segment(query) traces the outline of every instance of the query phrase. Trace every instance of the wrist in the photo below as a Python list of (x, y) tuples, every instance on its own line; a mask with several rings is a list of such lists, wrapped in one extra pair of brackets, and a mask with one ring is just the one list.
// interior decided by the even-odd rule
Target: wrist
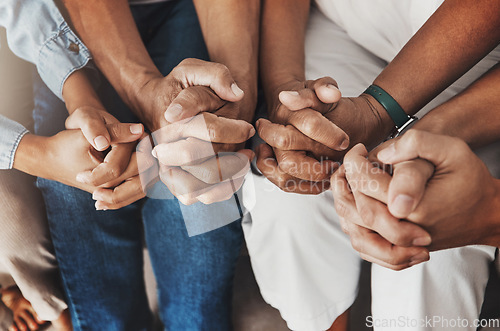
[(62, 95), (66, 105), (69, 114), (71, 115), (76, 109), (87, 106), (103, 109), (103, 106), (93, 87), (90, 82), (85, 69), (81, 69), (74, 72), (67, 78), (63, 86)]
[(278, 96), (281, 91), (289, 90), (299, 85), (304, 85), (305, 77), (299, 75), (295, 75), (290, 73), (273, 73), (268, 75), (267, 79), (262, 78), (262, 84), (265, 96), (267, 101), (279, 102)]
[(167, 93), (158, 94), (157, 90), (164, 90), (165, 87), (158, 88), (158, 85), (164, 85), (164, 81), (166, 78), (158, 72), (144, 71), (130, 86), (127, 93), (127, 103), (141, 121), (149, 130), (154, 131), (159, 129), (167, 124), (164, 118), (164, 112), (172, 100), (165, 100)]
[(369, 111), (370, 116), (368, 116), (369, 120), (368, 128), (372, 130), (366, 130), (368, 134), (368, 137), (365, 137), (364, 143), (370, 143), (371, 137), (376, 134), (377, 138), (375, 144), (377, 144), (388, 137), (394, 129), (395, 125), (392, 119), (384, 107), (372, 96), (368, 94), (362, 93), (357, 99), (361, 100), (364, 105)]
[(250, 123), (254, 120), (255, 111), (257, 106), (258, 92), (257, 80), (253, 81), (236, 79), (235, 80), (237, 84), (244, 92), (244, 96), (240, 102), (239, 112), (236, 119), (244, 120)]
[(279, 99), (279, 94), (283, 91), (293, 91), (301, 88), (305, 88), (305, 80), (300, 80), (294, 77), (289, 76), (286, 80), (275, 81), (272, 85), (268, 85), (264, 87), (264, 91), (265, 97), (267, 103), (269, 115), (271, 115), (276, 111), (277, 111), (281, 103)]
[(22, 172), (35, 176), (44, 177), (41, 170), (45, 169), (44, 165), (44, 161), (48, 152), (48, 142), (49, 138), (35, 135), (27, 133), (21, 140), (15, 154), (13, 168)]
[(137, 72), (136, 76), (126, 79), (121, 79), (125, 82), (123, 84), (124, 98), (128, 105), (135, 111), (141, 113), (150, 109), (143, 107), (152, 103), (151, 96), (152, 91), (149, 87), (158, 81), (162, 80), (165, 77), (155, 68), (145, 68)]

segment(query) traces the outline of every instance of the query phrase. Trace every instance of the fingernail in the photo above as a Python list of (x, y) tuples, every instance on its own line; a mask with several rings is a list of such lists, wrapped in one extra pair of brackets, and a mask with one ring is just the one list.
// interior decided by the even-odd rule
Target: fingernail
[(256, 132), (254, 127), (252, 127), (249, 133), (248, 139), (249, 138), (250, 138), (254, 136)]
[(95, 206), (96, 210), (101, 211), (105, 211), (108, 209), (99, 201), (98, 200), (95, 204)]
[(258, 119), (255, 124), (256, 128), (258, 129), (261, 123), (261, 119)]
[(235, 96), (239, 97), (243, 95), (244, 93), (242, 89), (235, 83), (234, 82), (231, 86), (232, 91)]
[(86, 183), (86, 179), (85, 175), (81, 174), (77, 174), (76, 179), (76, 181), (82, 183)]
[(175, 121), (179, 118), (183, 111), (183, 109), (181, 105), (179, 104), (171, 104), (167, 109), (164, 115), (166, 120), (170, 122), (174, 122)]
[(153, 157), (156, 158), (157, 158), (157, 154), (156, 149), (153, 149), (152, 152)]
[(391, 145), (384, 149), (379, 152), (377, 156), (378, 156), (379, 160), (383, 162), (390, 162), (391, 159), (395, 156), (396, 152), (394, 143), (391, 144)]
[(413, 265), (421, 263), (427, 261), (429, 258), (429, 256), (428, 252), (424, 251), (423, 251), (412, 257), (410, 261), (410, 265)]
[(336, 91), (340, 91), (339, 90), (335, 85), (331, 84), (327, 84), (326, 87), (330, 89), (332, 89)]
[(405, 217), (409, 215), (412, 211), (414, 202), (414, 200), (411, 196), (404, 194), (399, 194), (401, 195), (397, 195), (390, 207), (391, 212), (397, 217)]
[(432, 242), (432, 240), (430, 236), (426, 235), (427, 236), (420, 237), (413, 240), (412, 245), (415, 246), (427, 246), (431, 244)]
[(101, 151), (105, 149), (109, 146), (109, 143), (107, 139), (103, 136), (99, 136), (94, 139), (94, 142), (97, 150)]
[(297, 96), (300, 94), (296, 91), (283, 91), (283, 93), (293, 96)]
[(348, 139), (344, 139), (341, 145), (340, 146), (341, 150), (344, 150), (348, 148), (349, 146), (349, 141)]
[(134, 124), (130, 126), (130, 132), (135, 135), (142, 134), (143, 130), (143, 126), (140, 124)]
[(96, 192), (93, 193), (92, 198), (94, 200), (103, 200), (102, 198), (102, 194), (100, 194), (100, 193), (96, 191)]

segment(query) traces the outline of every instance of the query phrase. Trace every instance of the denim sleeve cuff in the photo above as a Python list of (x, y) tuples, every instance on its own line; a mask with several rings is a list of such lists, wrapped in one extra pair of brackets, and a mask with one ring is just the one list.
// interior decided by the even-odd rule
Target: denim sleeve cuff
[(0, 135), (0, 169), (12, 169), (14, 162), (14, 157), (18, 147), (21, 140), (29, 131), (19, 123), (9, 120), (5, 118), (0, 118), (0, 126), (1, 130)]
[(91, 62), (92, 58), (90, 51), (87, 48), (68, 26), (66, 22), (62, 22), (57, 33), (47, 40), (41, 48), (38, 55), (37, 64), (38, 71), (42, 79), (51, 90), (54, 93), (62, 100), (62, 92), (63, 86), (67, 78), (75, 71), (85, 67), (90, 68), (92, 73), (91, 79), (94, 80), (93, 83), (97, 83), (98, 79), (97, 70)]

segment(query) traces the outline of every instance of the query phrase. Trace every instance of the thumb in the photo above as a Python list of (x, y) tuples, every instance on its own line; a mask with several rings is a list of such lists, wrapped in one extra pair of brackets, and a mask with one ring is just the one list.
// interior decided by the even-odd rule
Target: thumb
[(127, 143), (135, 141), (141, 138), (144, 132), (144, 128), (142, 124), (132, 123), (118, 123), (106, 125), (107, 130), (109, 134), (111, 143)]
[(221, 99), (232, 102), (240, 101), (243, 97), (244, 93), (242, 89), (238, 86), (227, 67), (221, 64), (194, 59), (186, 59), (179, 64), (171, 73), (174, 79), (178, 80), (184, 83), (184, 86), (194, 86), (198, 85), (210, 87)]
[[(394, 164), (419, 158), (427, 160), (437, 167), (445, 163), (452, 153), (462, 146), (468, 148), (464, 142), (456, 138), (439, 135), (423, 131), (412, 129), (407, 132), (399, 139), (378, 152), (377, 156), (380, 161), (386, 164)], [(461, 143), (461, 146), (456, 145)]]
[(76, 110), (73, 114), (68, 117), (65, 123), (66, 129), (80, 129), (88, 142), (98, 151), (105, 151), (110, 145), (110, 136), (106, 127), (106, 123), (104, 119), (96, 113)]

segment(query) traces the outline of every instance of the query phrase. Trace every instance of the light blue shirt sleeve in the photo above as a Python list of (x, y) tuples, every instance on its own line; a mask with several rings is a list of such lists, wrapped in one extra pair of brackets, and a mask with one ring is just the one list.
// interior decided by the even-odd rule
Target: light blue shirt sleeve
[[(89, 51), (67, 24), (53, 0), (0, 0), (0, 26), (6, 27), (9, 46), (13, 53), (25, 60), (35, 64), (42, 79), (52, 92), (62, 100), (62, 89), (65, 81), (73, 72), (86, 66), (95, 69), (89, 62), (92, 58)], [(28, 130), (18, 123), (0, 115), (0, 169), (12, 169), (14, 158), (19, 143)]]
[(12, 169), (14, 161), (14, 156), (20, 141), (25, 134), (28, 133), (28, 130), (18, 123), (9, 119), (2, 115), (0, 115), (0, 169)]
[(18, 0), (0, 0), (0, 26), (6, 27), (9, 46), (13, 53), (25, 60), (35, 64), (42, 79), (52, 92), (62, 99), (62, 89), (65, 81), (71, 73), (88, 65), (92, 58), (89, 51), (67, 24), (53, 0), (32, 0), (28, 1)]

